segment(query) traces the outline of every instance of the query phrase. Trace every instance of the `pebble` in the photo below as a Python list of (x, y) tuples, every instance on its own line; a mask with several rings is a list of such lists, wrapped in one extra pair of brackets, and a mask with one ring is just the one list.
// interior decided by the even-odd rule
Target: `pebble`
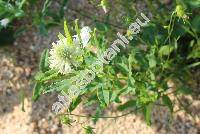
[(58, 126), (57, 125), (53, 125), (50, 130), (51, 132), (51, 133), (55, 134), (57, 132), (58, 128)]

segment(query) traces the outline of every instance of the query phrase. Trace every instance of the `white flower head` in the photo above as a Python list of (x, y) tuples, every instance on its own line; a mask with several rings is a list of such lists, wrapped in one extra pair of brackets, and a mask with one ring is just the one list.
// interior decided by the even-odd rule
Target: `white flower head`
[(82, 51), (78, 46), (72, 45), (67, 43), (66, 38), (62, 38), (64, 39), (57, 41), (58, 42), (52, 44), (53, 46), (51, 50), (50, 51), (50, 55), (49, 60), (50, 64), (50, 68), (53, 69), (57, 70), (59, 73), (63, 74), (67, 74), (73, 71), (73, 68), (78, 67), (78, 66), (82, 61)]
[(3, 18), (5, 19), (0, 20), (0, 24), (4, 27), (6, 27), (10, 21), (8, 18)]
[(90, 28), (91, 27), (86, 26), (82, 28), (80, 32), (81, 41), (80, 40), (78, 36), (79, 35), (75, 35), (74, 34), (73, 39), (74, 44), (79, 45), (81, 43), (83, 44), (83, 48), (86, 47), (89, 42), (90, 38), (91, 38), (91, 34), (90, 33), (92, 32)]

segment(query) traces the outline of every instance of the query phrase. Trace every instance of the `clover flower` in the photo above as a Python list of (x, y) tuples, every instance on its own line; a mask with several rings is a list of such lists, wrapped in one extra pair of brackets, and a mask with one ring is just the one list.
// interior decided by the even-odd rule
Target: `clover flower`
[[(78, 35), (71, 36), (69, 31), (68, 28), (66, 21), (64, 23), (64, 29), (66, 37), (61, 34), (58, 35), (59, 39), (56, 43), (52, 43), (53, 46), (51, 50), (50, 51), (49, 62), (50, 68), (56, 70), (60, 73), (63, 74), (67, 74), (72, 72), (76, 68), (83, 62), (83, 49), (88, 43), (91, 37), (90, 33), (91, 31), (92, 30), (88, 27), (87, 26), (82, 28), (79, 33), (78, 27), (76, 24), (77, 28), (77, 31)], [(79, 45), (82, 44), (82, 47)]]
[(63, 74), (67, 74), (72, 72), (74, 67), (75, 68), (78, 67), (80, 63), (82, 63), (83, 58), (82, 57), (82, 50), (77, 46), (73, 44), (68, 44), (67, 42), (67, 38), (63, 38), (61, 39), (55, 43), (52, 44), (53, 46), (51, 50), (50, 51), (50, 55), (49, 60), (50, 64), (50, 68), (53, 69), (57, 70), (59, 73)]
[(4, 27), (6, 27), (10, 21), (8, 18), (3, 18), (5, 19), (0, 20), (0, 24)]
[(80, 32), (80, 38), (82, 39), (79, 39), (78, 35), (74, 35), (73, 38), (73, 40), (74, 44), (79, 45), (82, 43), (84, 49), (84, 47), (86, 47), (91, 37), (91, 33), (90, 35), (91, 29), (87, 26), (86, 26), (82, 28)]

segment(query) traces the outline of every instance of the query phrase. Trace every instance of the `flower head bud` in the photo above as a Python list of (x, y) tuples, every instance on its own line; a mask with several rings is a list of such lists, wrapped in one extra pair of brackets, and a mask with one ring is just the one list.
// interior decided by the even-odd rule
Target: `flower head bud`
[(175, 12), (179, 18), (182, 18), (183, 20), (188, 19), (188, 16), (186, 15), (184, 7), (180, 5), (177, 5), (175, 11)]

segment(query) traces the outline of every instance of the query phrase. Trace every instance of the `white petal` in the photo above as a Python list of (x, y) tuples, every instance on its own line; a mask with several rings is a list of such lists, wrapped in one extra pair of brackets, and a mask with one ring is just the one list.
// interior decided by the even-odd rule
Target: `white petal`
[(91, 31), (91, 29), (87, 26), (86, 26), (81, 29), (81, 33), (80, 34), (83, 45), (84, 48), (88, 43), (91, 37), (90, 33)]
[(81, 29), (81, 33), (90, 33), (91, 31), (90, 27), (86, 26), (85, 26)]

